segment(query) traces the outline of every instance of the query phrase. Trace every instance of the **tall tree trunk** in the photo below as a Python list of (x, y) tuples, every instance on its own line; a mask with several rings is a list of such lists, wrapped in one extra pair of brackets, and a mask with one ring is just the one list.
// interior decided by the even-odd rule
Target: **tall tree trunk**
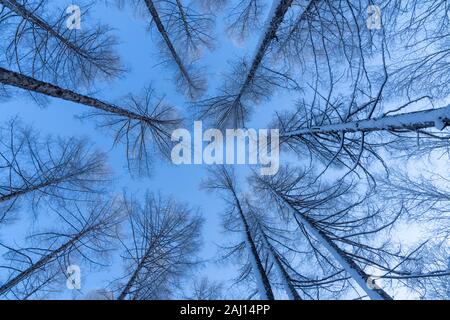
[[(239, 200), (233, 189), (232, 192), (236, 205), (244, 227), (245, 233), (245, 237), (251, 257), (253, 260), (255, 269), (255, 275), (259, 284), (263, 286), (264, 292), (260, 292), (261, 297), (268, 300), (274, 300), (273, 292), (267, 275), (265, 271), (257, 250), (255, 243), (252, 236), (251, 231), (244, 213)], [(259, 292), (262, 288), (257, 288)]]
[(10, 193), (2, 196), (0, 196), (0, 203), (6, 201), (10, 200), (12, 199), (38, 190), (58, 183), (58, 182), (54, 181), (56, 182), (47, 182), (40, 184), (16, 191)]
[(162, 37), (176, 64), (186, 82), (190, 87), (195, 88), (195, 84), (182, 61), (175, 48), (160, 18), (157, 10), (152, 0), (145, 0), (146, 5), (160, 34)]
[(17, 285), (22, 281), (30, 276), (35, 272), (42, 268), (48, 263), (52, 260), (56, 258), (63, 253), (69, 248), (82, 238), (88, 231), (87, 230), (77, 234), (74, 238), (62, 245), (58, 248), (50, 253), (44, 256), (35, 263), (4, 284), (0, 286), (0, 295), (4, 295), (11, 289)]
[(155, 243), (154, 243), (150, 245), (150, 246), (146, 251), (144, 255), (140, 260), (138, 265), (130, 278), (127, 282), (124, 288), (121, 292), (118, 298), (118, 300), (125, 300), (126, 296), (128, 295), (130, 290), (135, 283), (139, 274), (144, 266), (151, 253), (154, 249), (155, 247)]
[(268, 247), (270, 254), (278, 269), (284, 284), (286, 292), (291, 299), (294, 300), (302, 300), (300, 296), (294, 286), (289, 275), (284, 266), (278, 254), (275, 250), (272, 245), (267, 238), (267, 235), (263, 232), (265, 231), (261, 230), (261, 235), (266, 246)]
[[(272, 42), (276, 37), (276, 33), (283, 20), (286, 13), (294, 0), (280, 0), (275, 10), (274, 11), (263, 37), (260, 41), (259, 45), (253, 58), (252, 64), (248, 72), (244, 82), (241, 86), (239, 92), (231, 105), (234, 110), (238, 105), (242, 97), (245, 93), (247, 89), (251, 84), (256, 75), (257, 71), (260, 66), (265, 55), (269, 47)], [(308, 10), (307, 7), (304, 12)]]
[(90, 59), (87, 55), (87, 53), (82, 50), (76, 45), (59, 33), (55, 31), (53, 27), (48, 24), (48, 23), (16, 1), (12, 0), (0, 0), (0, 3), (14, 12), (25, 20), (28, 21), (46, 32), (56, 39), (65, 46), (80, 56), (87, 59), (91, 61), (95, 61), (95, 59)]
[(176, 4), (178, 9), (179, 10), (183, 25), (184, 30), (187, 36), (188, 37), (190, 38), (191, 37), (191, 33), (187, 19), (186, 14), (184, 10), (183, 6), (180, 0), (176, 0)]
[(320, 126), (314, 126), (310, 128), (305, 128), (284, 133), (279, 136), (284, 137), (288, 137), (317, 134), (321, 134), (356, 132), (386, 131), (393, 130), (409, 130), (413, 131), (426, 128), (432, 128), (434, 127), (441, 130), (450, 125), (450, 105), (445, 107), (412, 112), (401, 114), (370, 119), (337, 124), (332, 124)]
[(141, 121), (150, 125), (157, 124), (158, 120), (145, 116), (143, 116), (112, 104), (87, 96), (75, 92), (67, 89), (64, 89), (55, 85), (32, 78), (25, 75), (8, 70), (0, 67), (0, 84), (8, 85), (38, 93), (88, 106), (110, 113), (126, 117), (128, 119)]
[(282, 201), (288, 205), (291, 210), (293, 210), (297, 218), (301, 221), (296, 221), (300, 223), (322, 244), (341, 266), (357, 283), (364, 292), (373, 300), (392, 300), (392, 297), (383, 290), (374, 286), (369, 286), (370, 277), (341, 249), (322, 231), (315, 226), (315, 221), (300, 212), (291, 204), (289, 200), (278, 194), (275, 190), (271, 189), (273, 194)]

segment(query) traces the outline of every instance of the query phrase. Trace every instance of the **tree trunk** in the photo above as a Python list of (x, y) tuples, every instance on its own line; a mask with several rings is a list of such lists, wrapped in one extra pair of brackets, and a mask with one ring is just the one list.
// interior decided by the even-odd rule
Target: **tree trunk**
[(188, 38), (192, 37), (191, 36), (191, 33), (187, 19), (186, 14), (184, 11), (183, 5), (182, 5), (180, 0), (176, 0), (176, 4), (178, 9), (179, 10), (183, 25), (185, 31)]
[(366, 294), (373, 300), (392, 300), (392, 297), (380, 288), (372, 286), (369, 287), (370, 279), (368, 275), (342, 250), (322, 231), (315, 226), (315, 221), (296, 210), (295, 207), (288, 200), (281, 196), (274, 190), (272, 188), (272, 193), (290, 207), (290, 209), (294, 211), (299, 219), (301, 224), (305, 226), (313, 235), (328, 251), (337, 261), (341, 266), (357, 283)]
[(145, 258), (142, 258), (139, 264), (131, 277), (120, 294), (118, 298), (118, 300), (124, 300), (129, 293), (129, 292), (131, 288), (135, 282), (145, 262)]
[(73, 51), (80, 56), (87, 59), (92, 60), (76, 45), (59, 33), (55, 31), (53, 27), (30, 11), (16, 1), (12, 0), (0, 0), (0, 3), (14, 12), (25, 20), (30, 22), (34, 25), (37, 26), (55, 38), (61, 43), (68, 48)]
[[(232, 191), (238, 211), (244, 226), (246, 243), (247, 243), (250, 254), (254, 264), (253, 267), (257, 269), (255, 271), (255, 275), (259, 284), (263, 286), (264, 292), (260, 292), (261, 298), (269, 300), (274, 300), (274, 296), (272, 290), (268, 277), (265, 271), (260, 258), (255, 244), (252, 236), (251, 231), (246, 218), (244, 214), (239, 200), (235, 192)], [(263, 288), (258, 288), (259, 292)]]
[(272, 257), (274, 262), (278, 269), (284, 284), (285, 288), (286, 291), (289, 297), (293, 300), (302, 300), (300, 296), (294, 286), (292, 282), (288, 273), (284, 267), (282, 261), (281, 261), (279, 256), (275, 251), (275, 250), (267, 238), (266, 234), (261, 230), (262, 236), (264, 241), (266, 245), (269, 249), (270, 254)]
[(65, 251), (82, 238), (88, 231), (83, 231), (69, 241), (64, 244), (57, 249), (53, 251), (49, 254), (43, 257), (35, 263), (25, 270), (21, 272), (16, 276), (10, 280), (6, 283), (0, 286), (0, 295), (4, 295), (11, 289), (38, 270), (44, 267), (45, 265)]
[(138, 265), (133, 273), (133, 274), (127, 282), (124, 288), (120, 294), (118, 298), (118, 300), (125, 300), (126, 296), (128, 295), (131, 288), (134, 284), (140, 272), (144, 266), (151, 253), (155, 248), (155, 243), (152, 243), (148, 249), (146, 250), (145, 254), (140, 260)]
[(182, 61), (169, 37), (168, 33), (163, 24), (156, 9), (152, 0), (145, 0), (148, 9), (158, 30), (162, 37), (173, 58), (183, 77), (186, 81), (190, 87), (195, 88), (195, 85)]
[(83, 95), (67, 89), (64, 89), (55, 85), (32, 78), (16, 72), (4, 69), (0, 67), (0, 84), (8, 85), (38, 93), (88, 106), (110, 113), (122, 116), (132, 120), (136, 120), (144, 122), (150, 125), (155, 125), (153, 124), (158, 121), (150, 117), (140, 115), (125, 109), (88, 96)]
[(20, 189), (19, 191), (15, 191), (5, 195), (0, 196), (0, 203), (6, 201), (10, 200), (17, 197), (27, 194), (49, 186), (56, 185), (62, 182), (67, 179), (74, 177), (77, 174), (72, 174), (60, 178), (58, 179), (48, 181), (34, 186), (28, 187), (24, 189)]
[(335, 133), (383, 131), (404, 130), (409, 130), (413, 131), (421, 129), (430, 128), (434, 127), (441, 130), (450, 125), (450, 105), (445, 107), (412, 112), (401, 114), (370, 119), (337, 124), (332, 124), (320, 126), (314, 126), (310, 128), (305, 128), (284, 133), (279, 136), (284, 137), (289, 137), (318, 134), (326, 134)]

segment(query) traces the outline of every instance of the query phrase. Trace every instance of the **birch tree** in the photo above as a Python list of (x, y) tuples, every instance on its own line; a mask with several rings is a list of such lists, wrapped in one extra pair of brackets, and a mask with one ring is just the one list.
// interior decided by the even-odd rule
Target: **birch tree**
[(58, 204), (63, 204), (67, 201), (75, 200), (80, 201), (87, 201), (89, 197), (104, 191), (106, 182), (109, 178), (109, 171), (106, 166), (105, 155), (93, 149), (86, 141), (73, 138), (67, 139), (47, 137), (42, 139), (35, 130), (23, 127), (18, 121), (9, 121), (0, 131), (1, 140), (0, 145), (0, 222), (8, 221), (11, 214), (19, 208), (21, 204), (27, 204), (34, 212), (38, 212), (42, 201)]
[(67, 27), (70, 16), (66, 12), (66, 8), (59, 10), (52, 9), (47, 0), (1, 0), (0, 5), (4, 17), (0, 22), (7, 32), (2, 34), (8, 64), (17, 68), (20, 72), (44, 81), (52, 82), (60, 85), (74, 88), (82, 86), (90, 86), (95, 79), (112, 79), (122, 72), (120, 60), (114, 50), (116, 39), (110, 34), (108, 26), (96, 26), (88, 27), (87, 11), (80, 12), (83, 18), (83, 25), (81, 29)]
[(118, 300), (148, 300), (167, 299), (174, 295), (173, 291), (179, 283), (197, 264), (196, 255), (200, 245), (200, 232), (202, 224), (202, 218), (198, 213), (172, 199), (148, 193), (142, 205), (134, 201), (127, 201), (127, 208), (129, 216), (130, 239), (122, 242), (124, 247), (123, 258), (125, 266), (124, 274), (116, 280), (114, 286)]
[(22, 89), (71, 102), (88, 107), (85, 117), (98, 119), (100, 127), (112, 128), (115, 143), (121, 143), (125, 145), (129, 168), (145, 174), (150, 168), (150, 157), (152, 153), (150, 139), (156, 148), (165, 155), (169, 154), (171, 143), (170, 138), (172, 131), (178, 127), (181, 121), (177, 116), (174, 108), (156, 97), (153, 88), (147, 88), (142, 96), (129, 95), (121, 106), (101, 100), (97, 98), (85, 95), (45, 82), (0, 67), (0, 83), (9, 86)]
[(66, 271), (68, 266), (85, 262), (91, 265), (100, 265), (104, 266), (104, 262), (110, 253), (118, 236), (118, 229), (124, 213), (120, 200), (103, 201), (99, 200), (84, 207), (73, 205), (53, 210), (56, 217), (54, 221), (58, 227), (48, 228), (31, 234), (27, 239), (29, 246), (16, 248), (2, 242), (1, 246), (8, 250), (4, 257), (9, 263), (1, 266), (2, 269), (9, 271), (9, 275), (0, 285), (0, 296), (12, 299), (26, 299), (44, 296), (54, 290), (60, 291), (62, 286), (58, 288), (56, 285), (68, 277)]

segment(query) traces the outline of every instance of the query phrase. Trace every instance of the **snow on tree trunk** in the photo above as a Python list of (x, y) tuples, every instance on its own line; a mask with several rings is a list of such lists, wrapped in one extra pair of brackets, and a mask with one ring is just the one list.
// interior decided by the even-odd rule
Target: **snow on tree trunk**
[(332, 255), (346, 271), (358, 284), (367, 294), (372, 300), (393, 300), (383, 289), (372, 287), (374, 286), (369, 287), (370, 280), (368, 275), (352, 260), (329, 238), (321, 231), (315, 228), (312, 221), (305, 217), (300, 214), (300, 218), (304, 224), (308, 229), (321, 243)]
[(191, 77), (176, 50), (172, 42), (169, 37), (168, 33), (163, 24), (160, 18), (157, 10), (152, 0), (145, 0), (145, 2), (154, 22), (170, 53), (174, 61), (179, 69), (182, 76), (185, 80), (189, 87), (195, 88), (195, 81)]
[(450, 125), (450, 105), (440, 108), (413, 112), (364, 120), (336, 124), (332, 124), (321, 126), (314, 126), (310, 128), (306, 128), (288, 132), (281, 134), (281, 137), (287, 137), (307, 135), (318, 134), (357, 132), (362, 132), (398, 130), (411, 130), (413, 131), (421, 129), (434, 127), (441, 130)]
[(266, 30), (260, 40), (253, 58), (251, 67), (248, 72), (245, 80), (241, 87), (239, 92), (233, 102), (232, 106), (235, 109), (240, 102), (241, 98), (245, 93), (247, 89), (251, 84), (255, 76), (257, 71), (260, 66), (268, 48), (272, 41), (275, 39), (277, 30), (281, 24), (286, 13), (294, 0), (274, 0), (271, 11), (269, 13), (269, 19), (265, 27)]
[(237, 208), (243, 224), (244, 228), (245, 236), (244, 240), (249, 251), (250, 260), (254, 271), (255, 276), (257, 284), (258, 291), (262, 300), (274, 300), (274, 296), (272, 290), (268, 277), (265, 271), (260, 258), (255, 244), (252, 236), (251, 231), (237, 195), (233, 191), (233, 196), (235, 200)]

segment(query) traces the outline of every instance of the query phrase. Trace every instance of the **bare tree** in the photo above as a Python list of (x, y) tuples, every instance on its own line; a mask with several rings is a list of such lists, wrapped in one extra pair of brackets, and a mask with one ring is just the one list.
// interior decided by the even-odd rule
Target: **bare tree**
[(134, 167), (133, 163), (137, 164), (138, 171), (143, 173), (147, 172), (150, 166), (149, 159), (151, 151), (148, 140), (152, 139), (158, 150), (167, 155), (171, 145), (170, 137), (173, 129), (177, 128), (181, 121), (176, 115), (175, 109), (167, 104), (161, 99), (156, 99), (151, 88), (146, 89), (144, 95), (139, 97), (129, 95), (124, 106), (120, 106), (110, 103), (44, 82), (15, 72), (0, 68), (0, 83), (22, 89), (73, 102), (92, 108), (92, 112), (86, 116), (99, 119), (102, 127), (109, 127), (115, 129), (115, 143), (121, 142), (125, 144), (130, 167)]
[(5, 17), (0, 23), (11, 25), (13, 22), (16, 27), (2, 35), (7, 44), (6, 53), (7, 59), (10, 65), (15, 65), (21, 72), (44, 81), (48, 81), (70, 87), (89, 86), (95, 78), (113, 78), (122, 72), (118, 56), (114, 52), (115, 38), (109, 34), (109, 26), (99, 26), (87, 27), (89, 19), (86, 18), (87, 11), (82, 12), (83, 20), (83, 25), (80, 30), (67, 28), (67, 22), (70, 16), (66, 12), (66, 8), (57, 11), (50, 9), (47, 0), (1, 0), (0, 4)]
[[(391, 42), (401, 42), (405, 49), (398, 50), (399, 54), (395, 54), (391, 51), (395, 58), (393, 68), (392, 76), (395, 81), (395, 91), (404, 93), (413, 96), (419, 93), (444, 98), (448, 96), (450, 79), (448, 75), (450, 68), (449, 59), (450, 51), (448, 43), (450, 36), (449, 27), (450, 23), (448, 2), (444, 0), (406, 1), (390, 0), (383, 9), (384, 15), (383, 19)], [(390, 14), (400, 12), (402, 14)]]
[[(353, 172), (358, 166), (368, 174), (367, 160), (374, 159), (379, 161), (388, 169), (380, 153), (381, 148), (394, 149), (409, 154), (428, 152), (434, 149), (441, 149), (445, 152), (448, 147), (448, 134), (446, 128), (450, 123), (450, 106), (425, 110), (399, 113), (395, 112), (401, 110), (413, 104), (414, 100), (402, 105), (377, 117), (351, 121), (346, 115), (340, 114), (340, 106), (331, 105), (323, 110), (317, 110), (315, 106), (308, 107), (304, 104), (300, 104), (297, 111), (286, 114), (277, 115), (277, 125), (281, 131), (280, 136), (281, 142), (300, 155), (304, 155), (305, 150), (323, 160), (327, 167), (333, 164), (343, 165)], [(367, 108), (370, 102), (360, 106), (359, 110)], [(417, 144), (418, 139), (425, 142), (421, 144)]]
[(173, 293), (174, 286), (198, 263), (195, 256), (200, 244), (199, 236), (202, 223), (202, 218), (191, 209), (171, 199), (151, 194), (147, 194), (143, 205), (133, 201), (127, 201), (127, 209), (129, 213), (131, 238), (129, 242), (123, 241), (125, 251), (123, 257), (125, 264), (125, 274), (116, 281), (115, 288), (117, 292), (117, 300), (141, 300), (169, 298)]
[(214, 47), (214, 40), (212, 34), (214, 27), (214, 15), (197, 12), (191, 4), (187, 5), (181, 0), (167, 0), (163, 1), (159, 1), (159, 11), (161, 19), (166, 26), (167, 31), (170, 35), (173, 42), (178, 49), (183, 53), (188, 55), (192, 59), (196, 59), (202, 55), (202, 50), (207, 49), (212, 50)]
[(450, 274), (448, 243), (450, 235), (450, 213), (448, 204), (450, 200), (448, 189), (449, 179), (437, 173), (423, 171), (419, 177), (412, 177), (398, 168), (387, 177), (380, 177), (378, 188), (379, 197), (389, 203), (392, 208), (402, 206), (406, 209), (405, 224), (420, 226), (423, 234), (420, 238), (425, 238), (426, 243), (421, 249), (420, 256), (402, 266), (400, 272), (385, 276), (400, 281), (410, 288), (412, 292), (422, 299), (448, 299), (448, 289)]
[(289, 211), (283, 208), (271, 206), (270, 200), (262, 201), (258, 191), (258, 196), (254, 198), (252, 202), (247, 204), (248, 210), (260, 253), (263, 256), (273, 264), (276, 273), (271, 275), (271, 282), (278, 288), (285, 291), (288, 298), (292, 300), (308, 299), (312, 300), (329, 299), (341, 299), (352, 286), (348, 281), (349, 277), (345, 275), (345, 271), (331, 263), (327, 253), (322, 251), (312, 238), (305, 238), (292, 221)]
[[(203, 93), (206, 89), (206, 82), (200, 73), (200, 70), (194, 66), (194, 60), (202, 48), (212, 48), (213, 39), (210, 34), (214, 21), (208, 14), (199, 13), (186, 6), (179, 0), (168, 1), (138, 0), (133, 0), (132, 3), (141, 12), (146, 11), (149, 15), (161, 38), (160, 48), (162, 57), (164, 64), (174, 69), (176, 83), (178, 90), (186, 95), (191, 99), (195, 99)], [(119, 4), (124, 2), (119, 0)]]
[[(405, 214), (406, 208), (402, 205), (398, 207), (384, 207), (377, 202), (368, 201), (372, 198), (353, 199), (349, 191), (352, 186), (343, 182), (328, 186), (322, 182), (318, 182), (316, 176), (307, 170), (295, 176), (295, 170), (284, 169), (278, 176), (262, 179), (256, 176), (259, 190), (265, 190), (272, 200), (282, 211), (290, 213), (304, 235), (308, 239), (315, 238), (320, 245), (327, 251), (371, 299), (388, 299), (392, 298), (374, 280), (380, 278), (384, 286), (393, 285), (390, 280), (395, 280), (409, 290), (416, 291), (414, 282), (424, 285), (422, 281), (439, 282), (448, 277), (448, 269), (436, 260), (428, 259), (426, 241), (414, 247), (403, 250), (386, 236)], [(418, 262), (428, 260), (428, 266), (435, 264), (434, 267), (420, 268)]]
[(236, 38), (241, 41), (245, 39), (249, 36), (250, 32), (254, 32), (257, 28), (261, 27), (261, 17), (264, 11), (266, 4), (259, 0), (240, 0), (229, 9), (228, 16), (226, 19), (228, 24), (227, 30), (230, 35), (238, 37)]
[[(209, 180), (205, 182), (205, 187), (210, 190), (214, 190), (223, 193), (223, 196), (229, 207), (225, 215), (225, 220), (224, 224), (228, 230), (243, 233), (244, 240), (231, 249), (231, 254), (238, 252), (248, 259), (239, 278), (244, 280), (249, 274), (251, 270), (256, 281), (257, 289), (261, 299), (266, 300), (274, 300), (274, 296), (269, 277), (269, 271), (266, 270), (265, 264), (260, 255), (252, 228), (248, 220), (247, 213), (245, 212), (244, 204), (238, 194), (234, 173), (229, 171), (226, 167), (221, 167), (216, 171), (212, 172), (212, 176)], [(248, 256), (241, 252), (247, 250)]]
[(44, 139), (40, 138), (37, 132), (31, 129), (24, 128), (18, 121), (11, 121), (1, 128), (0, 159), (0, 223), (8, 220), (10, 214), (22, 203), (28, 202), (33, 211), (38, 212), (39, 204), (44, 200), (49, 201), (54, 204), (62, 204), (69, 200), (75, 200), (80, 201), (87, 200), (93, 195), (104, 191), (109, 174), (105, 162), (105, 155), (92, 149), (85, 140), (53, 138), (49, 137)]
[(450, 179), (444, 175), (437, 173), (422, 171), (418, 177), (413, 177), (397, 167), (388, 177), (378, 177), (379, 184), (377, 190), (381, 198), (388, 202), (393, 206), (403, 206), (407, 212), (407, 221), (410, 223), (418, 223), (423, 226), (434, 240), (439, 239), (440, 242), (444, 242), (450, 238), (450, 212), (449, 208), (450, 196), (448, 189)]
[[(435, 168), (417, 177), (392, 166), (393, 159), (418, 159), (448, 156), (450, 149), (449, 6), (447, 0), (272, 0), (265, 24), (260, 22), (267, 0), (237, 0), (230, 4), (226, 17), (228, 35), (242, 41), (261, 28), (253, 56), (232, 62), (217, 93), (201, 101), (191, 102), (200, 117), (221, 129), (245, 127), (256, 105), (270, 100), (276, 90), (285, 89), (298, 104), (278, 107), (273, 126), (281, 130), (281, 143), (296, 154), (304, 170), (283, 166), (275, 177), (250, 176), (250, 195), (239, 184), (238, 175), (224, 166), (213, 172), (204, 186), (219, 193), (225, 202), (223, 225), (234, 242), (222, 250), (219, 260), (234, 259), (240, 268), (236, 284), (249, 287), (250, 298), (274, 299), (285, 292), (290, 299), (392, 299), (402, 293), (423, 299), (448, 299), (450, 285), (448, 183), (447, 173)], [(198, 263), (202, 218), (196, 211), (171, 199), (147, 193), (143, 205), (133, 199), (104, 201), (91, 196), (102, 189), (106, 172), (103, 155), (90, 149), (84, 140), (43, 139), (13, 122), (0, 133), (0, 223), (8, 221), (12, 212), (27, 201), (34, 212), (39, 214), (43, 200), (57, 215), (58, 225), (49, 231), (33, 232), (20, 247), (2, 242), (7, 262), (0, 266), (9, 276), (0, 286), (0, 295), (8, 299), (44, 297), (65, 277), (66, 266), (83, 261), (92, 267), (104, 262), (117, 239), (123, 243), (124, 273), (106, 290), (97, 290), (88, 297), (128, 300), (175, 298), (177, 291), (193, 299), (221, 299), (221, 284), (203, 278), (190, 288), (186, 280)], [(0, 99), (8, 99), (14, 88), (25, 90), (35, 98), (54, 97), (89, 107), (85, 118), (96, 120), (99, 127), (111, 128), (115, 143), (124, 143), (130, 172), (148, 173), (155, 150), (167, 156), (172, 145), (171, 134), (181, 123), (174, 109), (147, 87), (142, 95), (130, 95), (117, 104), (76, 92), (73, 87), (91, 85), (96, 79), (116, 77), (122, 70), (114, 50), (115, 40), (104, 26), (88, 25), (79, 31), (65, 26), (70, 14), (53, 8), (48, 0), (0, 0), (1, 55), (0, 80)], [(204, 11), (188, 0), (132, 0), (132, 5), (142, 12), (157, 34), (162, 63), (174, 71), (178, 89), (194, 101), (206, 90), (206, 82), (197, 64), (204, 51), (214, 49), (215, 12), (225, 5), (227, 0), (199, 0)], [(129, 217), (129, 238), (122, 237), (117, 230), (124, 214)], [(419, 225), (421, 232), (404, 240), (400, 231), (408, 225)], [(50, 215), (40, 215), (33, 223), (50, 224)], [(83, 18), (90, 6), (84, 6)]]
[(88, 208), (83, 208), (77, 205), (73, 205), (53, 210), (57, 217), (54, 224), (59, 226), (34, 233), (28, 237), (30, 247), (14, 248), (2, 242), (1, 246), (9, 250), (4, 256), (10, 263), (0, 267), (10, 271), (9, 277), (0, 285), (0, 295), (14, 299), (26, 299), (48, 293), (48, 289), (52, 287), (61, 280), (68, 277), (66, 270), (69, 265), (79, 264), (83, 261), (93, 265), (104, 265), (102, 261), (109, 255), (118, 236), (118, 228), (124, 214), (122, 202), (116, 199), (111, 201), (98, 201), (89, 204)]
[(200, 7), (203, 12), (212, 13), (217, 13), (224, 9), (224, 8), (227, 4), (228, 0), (195, 0), (194, 3), (198, 3)]
[(364, 64), (364, 60), (370, 58), (374, 49), (373, 42), (378, 34), (366, 26), (367, 20), (367, 10), (370, 5), (378, 5), (383, 6), (385, 1), (380, 1), (375, 4), (369, 0), (347, 1), (343, 0), (333, 1), (311, 0), (313, 1), (294, 1), (292, 14), (288, 16), (278, 35), (279, 44), (274, 51), (275, 56), (288, 62), (291, 67), (301, 67), (303, 80), (306, 74), (317, 71), (323, 63), (325, 67), (325, 74), (329, 72), (327, 63), (331, 63), (333, 68), (337, 66), (334, 62), (344, 61), (353, 66), (358, 66), (358, 60)]

